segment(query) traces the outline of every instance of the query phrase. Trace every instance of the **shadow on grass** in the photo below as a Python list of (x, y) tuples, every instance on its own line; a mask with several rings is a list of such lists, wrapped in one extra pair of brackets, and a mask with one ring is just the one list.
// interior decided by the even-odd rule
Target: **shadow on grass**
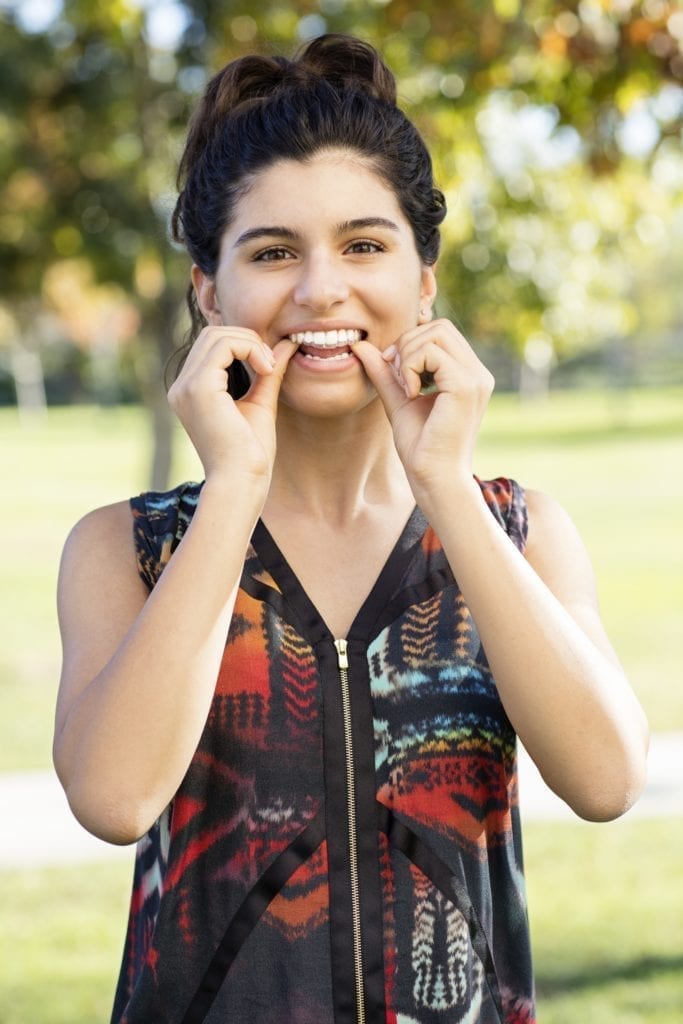
[(652, 980), (656, 975), (671, 972), (683, 972), (683, 954), (673, 956), (647, 956), (630, 961), (596, 964), (579, 968), (573, 972), (551, 974), (539, 969), (536, 973), (536, 984), (537, 994), (542, 998), (550, 998), (586, 989), (595, 989), (621, 981), (636, 982)]

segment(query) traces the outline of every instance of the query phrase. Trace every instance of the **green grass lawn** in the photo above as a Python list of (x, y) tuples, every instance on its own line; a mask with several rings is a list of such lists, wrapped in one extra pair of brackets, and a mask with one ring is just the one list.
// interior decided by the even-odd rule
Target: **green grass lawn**
[[(526, 857), (532, 933), (539, 997), (539, 1024), (680, 1024), (683, 1001), (683, 887), (680, 883), (680, 851), (683, 847), (683, 821), (631, 821), (627, 819), (606, 825), (578, 823), (530, 823), (526, 829)], [(124, 938), (131, 867), (118, 859), (110, 864), (0, 873), (0, 1024), (107, 1024)]]
[[(683, 587), (683, 545), (679, 523), (683, 489), (683, 390), (555, 393), (546, 401), (521, 405), (515, 396), (494, 396), (479, 443), (477, 469), (481, 476), (504, 474), (554, 494), (567, 508), (582, 532), (595, 565), (606, 624), (655, 729), (683, 729), (683, 699), (678, 654)], [(141, 409), (51, 409), (45, 424), (21, 428), (15, 409), (0, 409), (1, 458), (7, 498), (3, 504), (3, 581), (0, 604), (5, 641), (0, 649), (0, 771), (47, 767), (60, 654), (54, 596), (59, 554), (70, 526), (90, 508), (126, 497), (145, 488), (150, 451), (147, 422)], [(179, 429), (174, 481), (200, 476), (201, 468)]]
[(683, 835), (683, 820), (638, 821), (626, 819), (608, 824), (534, 823), (525, 829), (527, 876), (539, 1003), (539, 1024), (680, 1024), (683, 1001), (683, 892), (680, 863)]
[(115, 860), (110, 863), (98, 863), (60, 868), (0, 871), (0, 1024), (107, 1024), (110, 1018), (114, 988), (123, 948), (132, 869), (125, 861)]

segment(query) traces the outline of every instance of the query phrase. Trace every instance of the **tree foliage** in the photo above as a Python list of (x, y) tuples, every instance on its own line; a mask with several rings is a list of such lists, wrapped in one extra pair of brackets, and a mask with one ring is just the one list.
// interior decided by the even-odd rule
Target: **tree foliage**
[[(60, 335), (92, 351), (126, 351), (141, 380), (159, 381), (161, 365), (178, 337), (177, 316), (187, 276), (187, 260), (168, 243), (167, 222), (173, 194), (173, 178), (183, 127), (209, 72), (246, 51), (291, 51), (298, 42), (324, 31), (352, 31), (377, 44), (398, 76), (401, 101), (431, 143), (438, 180), (450, 201), (440, 274), (443, 311), (455, 317), (476, 343), (506, 349), (540, 367), (604, 340), (626, 337), (680, 317), (661, 253), (681, 252), (681, 128), (683, 116), (683, 12), (670, 0), (480, 0), (430, 0), (418, 8), (407, 0), (303, 0), (293, 8), (272, 0), (255, 5), (237, 0), (111, 0), (68, 0), (39, 4), (2, 0), (0, 46), (0, 337), (45, 346)], [(654, 266), (662, 289), (659, 301), (642, 303)]]

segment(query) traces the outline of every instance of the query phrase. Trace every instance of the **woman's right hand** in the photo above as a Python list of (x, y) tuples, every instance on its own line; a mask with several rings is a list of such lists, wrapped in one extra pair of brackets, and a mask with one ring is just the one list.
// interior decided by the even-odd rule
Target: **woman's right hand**
[[(289, 341), (281, 341), (271, 350), (254, 330), (232, 326), (206, 326), (194, 343), (178, 377), (169, 390), (169, 403), (189, 436), (203, 464), (206, 479), (226, 473), (233, 481), (236, 473), (261, 478), (268, 484), (275, 454), (275, 424), (279, 391), (288, 362), (297, 348)], [(253, 381), (246, 395), (236, 401), (227, 393), (228, 369), (236, 359), (243, 361)]]

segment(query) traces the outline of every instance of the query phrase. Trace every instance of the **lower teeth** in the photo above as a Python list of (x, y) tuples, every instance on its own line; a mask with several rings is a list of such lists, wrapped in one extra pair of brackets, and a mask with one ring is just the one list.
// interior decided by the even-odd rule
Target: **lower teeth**
[(325, 356), (313, 355), (308, 353), (304, 353), (305, 358), (317, 361), (337, 361), (345, 359), (348, 357), (349, 353), (344, 352), (335, 355)]

